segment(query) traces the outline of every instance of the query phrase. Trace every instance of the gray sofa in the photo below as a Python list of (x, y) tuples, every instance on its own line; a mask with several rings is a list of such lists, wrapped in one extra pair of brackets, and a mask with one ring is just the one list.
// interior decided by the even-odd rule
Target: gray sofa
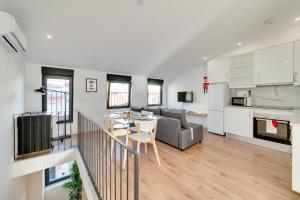
[(186, 149), (194, 144), (202, 142), (203, 136), (203, 126), (198, 124), (191, 123), (187, 123), (184, 110), (162, 109), (158, 107), (154, 108), (153, 107), (147, 108), (143, 108), (143, 110), (149, 111), (154, 113), (155, 115), (159, 115), (158, 123), (157, 128), (156, 139), (163, 142), (182, 150)]

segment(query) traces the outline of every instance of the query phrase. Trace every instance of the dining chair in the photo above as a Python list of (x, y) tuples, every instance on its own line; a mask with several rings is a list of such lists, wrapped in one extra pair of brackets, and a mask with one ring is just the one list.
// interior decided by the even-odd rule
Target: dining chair
[[(142, 142), (145, 146), (145, 153), (147, 153), (147, 144), (150, 143), (153, 145), (154, 152), (159, 166), (161, 166), (160, 160), (155, 139), (157, 127), (157, 119), (152, 119), (154, 120), (135, 120), (134, 122), (137, 128), (137, 132), (132, 134), (127, 135), (128, 139), (129, 138), (128, 142), (128, 146), (131, 146), (132, 148), (132, 141), (138, 142), (137, 143), (137, 152), (139, 155), (140, 151), (140, 146)], [(124, 159), (123, 168), (124, 170), (125, 168), (126, 159)], [(126, 154), (127, 152), (125, 150), (125, 158), (126, 158)]]
[[(127, 146), (128, 144), (128, 137), (125, 136), (128, 136), (130, 133), (129, 127), (128, 125), (126, 126), (122, 124), (120, 125), (122, 126), (117, 126), (120, 124), (114, 124), (114, 120), (112, 118), (108, 117), (104, 117), (104, 129), (114, 136), (114, 137), (119, 138), (126, 138), (125, 143)], [(113, 155), (113, 151), (115, 144), (114, 140), (111, 140), (111, 156)]]

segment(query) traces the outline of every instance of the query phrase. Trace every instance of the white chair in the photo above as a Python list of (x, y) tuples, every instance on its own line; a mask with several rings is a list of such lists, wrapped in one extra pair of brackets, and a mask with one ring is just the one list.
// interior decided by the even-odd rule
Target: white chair
[[(114, 124), (114, 120), (113, 119), (108, 117), (104, 117), (104, 129), (110, 133), (115, 137), (118, 138), (122, 138), (126, 137), (126, 141), (125, 142), (127, 146), (128, 144), (128, 137), (125, 136), (128, 136), (130, 133), (129, 127), (128, 125), (118, 124)], [(111, 140), (111, 155), (113, 155), (114, 143), (115, 145), (114, 140)]]
[[(135, 120), (134, 122), (137, 128), (137, 133), (134, 133), (127, 136), (129, 138), (128, 143), (129, 146), (131, 146), (133, 140), (137, 142), (137, 153), (140, 153), (140, 147), (141, 143), (144, 143), (145, 145), (145, 153), (147, 153), (147, 144), (150, 143), (154, 146), (153, 147), (157, 161), (159, 166), (161, 166), (160, 160), (156, 144), (155, 139), (157, 127), (157, 119), (152, 119), (154, 120)], [(126, 159), (125, 160), (124, 158), (123, 169), (125, 168)], [(126, 158), (126, 153), (128, 152), (125, 152), (125, 158)]]

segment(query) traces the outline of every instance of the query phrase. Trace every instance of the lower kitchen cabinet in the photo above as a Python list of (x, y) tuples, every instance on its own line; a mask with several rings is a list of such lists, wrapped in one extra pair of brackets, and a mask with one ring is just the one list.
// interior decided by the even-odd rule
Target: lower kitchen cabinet
[(223, 111), (212, 110), (208, 110), (208, 131), (214, 133), (222, 135), (224, 135), (224, 124), (223, 126), (224, 119), (224, 115)]
[(230, 107), (225, 107), (224, 112), (224, 129), (226, 133), (229, 133), (246, 137), (252, 138), (253, 136), (253, 110), (252, 108), (242, 107), (236, 107), (232, 106)]
[(297, 125), (293, 125), (292, 128), (292, 136), (293, 134), (292, 143), (292, 182), (292, 189), (297, 192), (300, 192), (300, 153), (300, 126), (299, 124)]

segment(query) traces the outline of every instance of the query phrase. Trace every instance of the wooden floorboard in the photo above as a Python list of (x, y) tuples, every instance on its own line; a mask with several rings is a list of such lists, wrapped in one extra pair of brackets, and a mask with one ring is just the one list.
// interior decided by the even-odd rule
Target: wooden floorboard
[(227, 200), (258, 200), (263, 199), (277, 200), (300, 199), (300, 194), (296, 193), (291, 190), (291, 174), (290, 155), (234, 140), (230, 139), (226, 140), (225, 137), (209, 133), (206, 133), (201, 144), (195, 145), (184, 151), (181, 151), (161, 142), (157, 142), (162, 165), (161, 168), (157, 165), (152, 147), (148, 144), (149, 146), (147, 155), (142, 151), (140, 159), (140, 198), (143, 200), (153, 200), (170, 199), (183, 200), (188, 199), (203, 200), (208, 199)]

